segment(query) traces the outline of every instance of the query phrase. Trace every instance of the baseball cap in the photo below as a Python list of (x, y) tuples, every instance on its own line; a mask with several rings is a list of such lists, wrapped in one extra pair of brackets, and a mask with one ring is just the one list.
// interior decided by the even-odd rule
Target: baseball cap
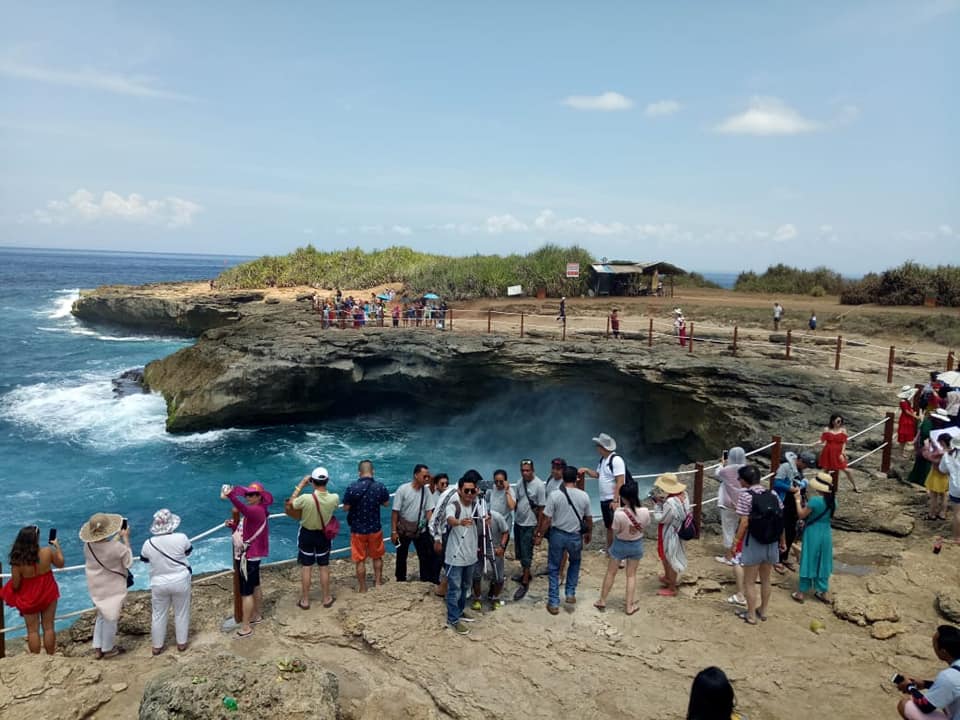
[(321, 466), (314, 469), (310, 476), (312, 481), (326, 483), (329, 479), (329, 475), (327, 469)]

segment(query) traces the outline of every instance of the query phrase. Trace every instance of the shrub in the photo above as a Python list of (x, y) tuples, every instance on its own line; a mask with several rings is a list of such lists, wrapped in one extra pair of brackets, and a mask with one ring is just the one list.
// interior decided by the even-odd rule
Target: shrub
[(826, 294), (826, 290), (820, 285), (816, 285), (810, 289), (809, 294), (814, 297), (822, 297)]
[(811, 294), (814, 287), (820, 286), (826, 294), (838, 294), (843, 290), (847, 283), (840, 274), (825, 267), (818, 267), (811, 270), (798, 269), (781, 264), (777, 264), (768, 268), (761, 276), (752, 271), (743, 272), (738, 276), (734, 286), (734, 291), (792, 294)]
[(889, 269), (880, 274), (870, 273), (860, 280), (850, 283), (841, 295), (839, 300), (843, 304), (853, 304), (874, 303), (882, 305), (922, 305), (927, 297), (935, 297), (939, 305), (954, 307), (960, 306), (960, 267), (952, 266), (925, 267), (913, 262), (907, 262), (897, 268)]

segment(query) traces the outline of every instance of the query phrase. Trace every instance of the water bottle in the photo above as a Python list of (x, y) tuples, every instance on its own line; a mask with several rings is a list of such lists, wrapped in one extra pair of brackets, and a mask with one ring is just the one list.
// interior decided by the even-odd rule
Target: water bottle
[(222, 704), (225, 709), (229, 711), (234, 712), (238, 710), (238, 705), (237, 701), (233, 696), (227, 696), (223, 698)]

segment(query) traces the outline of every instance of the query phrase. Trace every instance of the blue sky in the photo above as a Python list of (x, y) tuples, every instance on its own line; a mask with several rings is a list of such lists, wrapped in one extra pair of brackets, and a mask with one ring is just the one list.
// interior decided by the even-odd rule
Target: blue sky
[(849, 273), (880, 269), (911, 259), (926, 263), (955, 262), (960, 231), (959, 92), (960, 0), (845, 2), (529, 2), (32, 3), (0, 3), (0, 245), (247, 254), (282, 253), (309, 242), (320, 248), (402, 245), (453, 254), (528, 251), (546, 242), (583, 245), (598, 256), (667, 261), (699, 270), (734, 271), (782, 262), (804, 266), (827, 264)]

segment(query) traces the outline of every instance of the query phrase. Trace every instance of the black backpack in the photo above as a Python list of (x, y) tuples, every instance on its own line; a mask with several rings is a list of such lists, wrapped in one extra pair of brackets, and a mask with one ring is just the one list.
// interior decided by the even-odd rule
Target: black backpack
[(761, 544), (770, 544), (778, 541), (784, 529), (783, 515), (777, 495), (772, 490), (765, 490), (760, 493), (753, 493), (748, 529), (749, 536)]
[[(624, 484), (635, 484), (635, 481), (627, 466), (625, 459), (620, 456), (624, 463)], [(608, 457), (608, 467), (611, 473), (613, 473), (613, 459), (618, 455), (615, 453), (611, 453)]]

